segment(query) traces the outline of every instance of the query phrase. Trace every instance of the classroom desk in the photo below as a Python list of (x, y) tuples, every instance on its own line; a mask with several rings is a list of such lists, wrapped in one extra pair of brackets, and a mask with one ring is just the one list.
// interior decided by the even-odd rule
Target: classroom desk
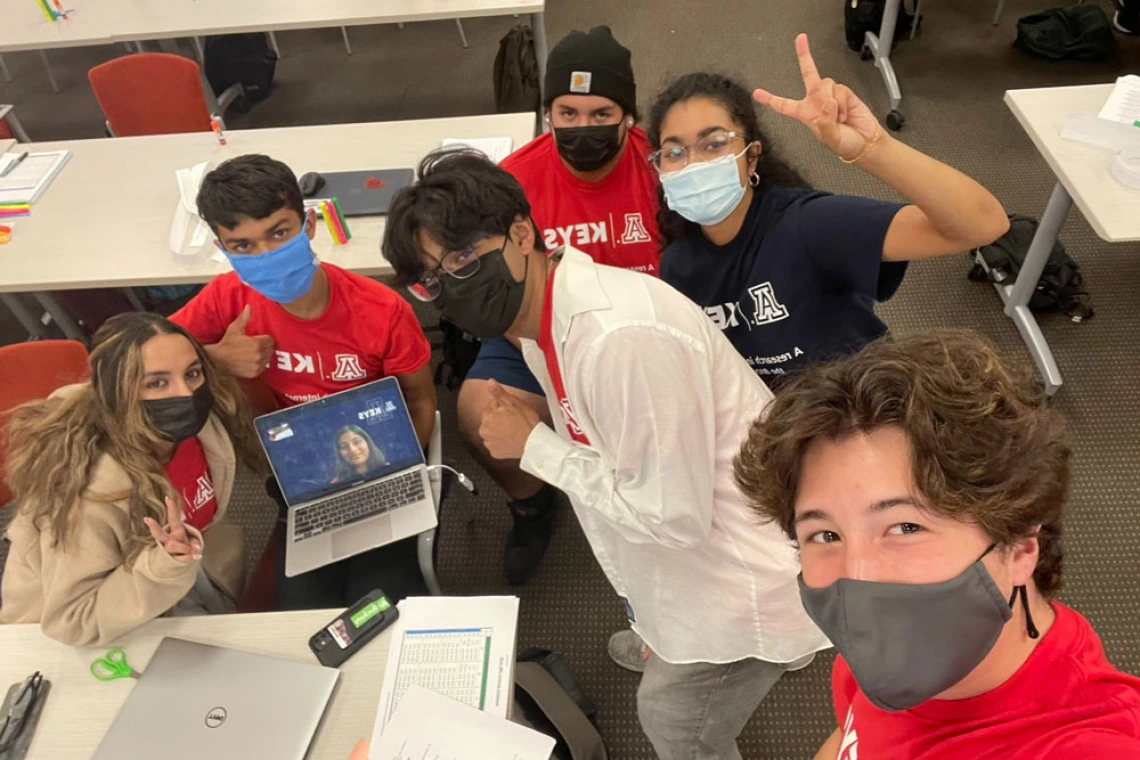
[(1005, 303), (1005, 314), (1015, 322), (1043, 378), (1047, 395), (1053, 395), (1062, 386), (1062, 379), (1051, 350), (1027, 305), (1068, 213), (1074, 202), (1099, 237), (1108, 242), (1140, 241), (1140, 191), (1120, 185), (1109, 172), (1110, 151), (1062, 139), (1060, 131), (1070, 114), (1098, 114), (1113, 87), (1108, 84), (1007, 91), (1004, 99), (1056, 176), (1057, 181), (1015, 284), (995, 286)]
[(13, 0), (4, 11), (4, 23), (0, 30), (0, 52), (46, 49), (247, 32), (262, 32), (495, 16), (527, 15), (534, 33), (538, 71), (545, 71), (547, 48), (544, 17), (545, 0), (365, 0), (195, 0), (70, 0), (64, 6), (75, 9), (67, 21), (48, 22), (35, 0)]
[[(0, 684), (5, 688), (40, 669), (53, 684), (26, 760), (78, 760), (91, 757), (134, 685), (133, 678), (104, 683), (95, 680), (88, 671), (91, 662), (105, 653), (107, 648), (70, 648), (44, 636), (37, 625), (0, 625), (0, 650), (7, 654), (0, 659)], [(298, 612), (227, 615), (156, 619), (114, 643), (125, 651), (130, 665), (143, 671), (162, 637), (171, 636), (299, 661), (316, 663), (306, 644), (312, 633), (339, 613), (340, 609)], [(371, 736), (390, 644), (390, 631), (380, 635), (341, 668), (342, 675), (308, 760), (346, 760), (356, 741)]]
[[(0, 254), (0, 293), (33, 292), (69, 337), (79, 338), (78, 328), (44, 291), (203, 283), (230, 269), (229, 265), (208, 259), (186, 268), (176, 262), (167, 242), (179, 196), (174, 171), (204, 161), (216, 163), (246, 153), (264, 153), (288, 163), (299, 176), (305, 172), (412, 167), (445, 138), (511, 137), (516, 150), (534, 136), (535, 115), (523, 113), (412, 121), (313, 126), (226, 132), (228, 146), (220, 146), (212, 132), (29, 144), (28, 150), (71, 150), (72, 157), (36, 205), (31, 216), (20, 220), (11, 241)], [(314, 248), (321, 259), (370, 277), (392, 272), (379, 250), (386, 217), (355, 217), (349, 220), (353, 238), (346, 246), (334, 246), (323, 221), (319, 220)]]

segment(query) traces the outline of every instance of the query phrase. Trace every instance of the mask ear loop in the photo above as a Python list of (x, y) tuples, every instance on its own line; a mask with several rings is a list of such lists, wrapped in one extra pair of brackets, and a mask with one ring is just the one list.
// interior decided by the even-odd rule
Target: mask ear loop
[(1040, 634), (1033, 621), (1028, 601), (1027, 590), (1025, 585), (1015, 586), (1009, 601), (1009, 605), (1011, 610), (1016, 600), (1019, 596), (1025, 613), (1027, 632), (1030, 638), (1035, 640), (1039, 638)]

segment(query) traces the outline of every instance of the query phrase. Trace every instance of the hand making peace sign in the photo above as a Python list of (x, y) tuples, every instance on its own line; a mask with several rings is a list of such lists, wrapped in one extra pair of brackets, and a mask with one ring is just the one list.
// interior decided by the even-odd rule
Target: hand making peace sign
[(785, 116), (795, 119), (808, 127), (819, 141), (841, 158), (849, 160), (859, 157), (880, 131), (879, 123), (869, 108), (847, 87), (829, 78), (821, 79), (815, 63), (811, 55), (806, 34), (798, 34), (795, 44), (806, 93), (802, 99), (794, 100), (774, 95), (763, 89), (755, 90), (754, 97), (756, 101)]
[(144, 518), (144, 522), (157, 542), (172, 558), (185, 565), (202, 558), (202, 543), (197, 538), (193, 538), (183, 523), (181, 513), (173, 499), (168, 496), (165, 500), (167, 511), (167, 528), (160, 527), (154, 519), (149, 517)]

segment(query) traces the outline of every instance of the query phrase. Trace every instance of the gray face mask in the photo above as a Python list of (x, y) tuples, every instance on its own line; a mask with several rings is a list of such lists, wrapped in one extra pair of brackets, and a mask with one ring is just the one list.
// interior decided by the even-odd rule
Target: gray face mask
[(806, 587), (801, 573), (798, 579), (803, 608), (832, 642), (848, 664), (861, 690), (871, 703), (885, 711), (896, 712), (914, 708), (960, 682), (982, 662), (995, 645), (1005, 624), (1012, 618), (1013, 599), (1020, 593), (1026, 615), (1029, 634), (1034, 639), (1038, 634), (1031, 620), (1024, 586), (1015, 587), (1013, 596), (1007, 602), (980, 559), (958, 576), (938, 584), (903, 584), (841, 579), (823, 589)]

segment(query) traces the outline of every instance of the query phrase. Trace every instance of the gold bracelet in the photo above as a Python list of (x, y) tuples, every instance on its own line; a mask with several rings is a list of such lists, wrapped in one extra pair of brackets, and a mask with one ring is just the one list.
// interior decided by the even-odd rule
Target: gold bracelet
[(882, 126), (877, 124), (876, 133), (870, 140), (866, 142), (864, 147), (860, 153), (853, 158), (847, 158), (839, 157), (844, 164), (853, 164), (857, 163), (861, 160), (876, 147), (883, 134)]

